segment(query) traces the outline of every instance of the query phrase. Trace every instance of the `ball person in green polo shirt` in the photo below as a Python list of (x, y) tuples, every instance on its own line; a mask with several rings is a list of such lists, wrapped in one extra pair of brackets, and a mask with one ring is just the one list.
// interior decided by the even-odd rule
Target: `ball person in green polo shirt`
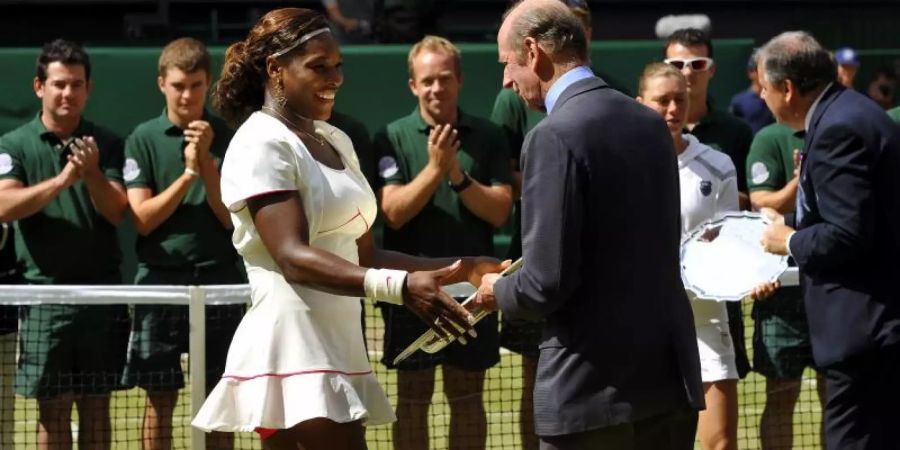
[[(746, 161), (753, 135), (752, 131), (746, 123), (725, 111), (715, 108), (708, 95), (709, 84), (715, 73), (716, 67), (713, 59), (713, 45), (709, 35), (701, 30), (688, 28), (675, 31), (667, 40), (664, 49), (665, 62), (670, 64), (682, 71), (688, 82), (689, 107), (686, 130), (702, 143), (727, 154), (736, 168), (739, 194), (740, 209), (748, 209), (750, 205), (747, 192)], [(727, 307), (729, 329), (733, 342), (738, 375), (743, 380), (751, 370), (746, 348), (743, 315), (740, 302), (728, 302)]]
[[(221, 202), (219, 167), (233, 133), (224, 122), (205, 111), (205, 101), (210, 82), (210, 56), (202, 43), (190, 37), (171, 41), (162, 51), (158, 66), (158, 84), (167, 104), (161, 115), (139, 125), (126, 141), (123, 175), (138, 234), (136, 249), (138, 268), (134, 283), (141, 285), (199, 285), (244, 283), (245, 279), (236, 262), (237, 256), (230, 242), (232, 224), (228, 211)], [(147, 394), (143, 426), (144, 449), (170, 449), (172, 442), (172, 415), (184, 378), (179, 357), (188, 350), (188, 310), (186, 306), (158, 305), (136, 305), (124, 382), (145, 389)], [(207, 307), (206, 339), (207, 379), (210, 388), (221, 377), (229, 343), (243, 313), (242, 304)], [(231, 434), (215, 433), (211, 437), (212, 448), (232, 448)]]
[[(0, 222), (16, 221), (16, 251), (26, 284), (120, 284), (120, 255), (115, 228), (124, 218), (128, 206), (122, 179), (122, 141), (109, 131), (82, 118), (82, 114), (91, 89), (91, 65), (87, 54), (79, 45), (63, 40), (56, 40), (45, 45), (38, 59), (33, 88), (41, 103), (41, 110), (34, 119), (0, 138)], [(23, 307), (20, 331), (20, 356), (15, 389), (19, 395), (37, 399), (39, 411), (37, 449), (72, 449), (71, 415), (73, 402), (78, 408), (78, 448), (110, 449), (109, 395), (118, 385), (127, 346), (128, 315), (126, 306), (39, 305)]]
[[(384, 248), (421, 256), (440, 257), (455, 255), (493, 255), (493, 231), (507, 220), (511, 206), (511, 178), (506, 138), (499, 127), (486, 120), (466, 114), (457, 107), (462, 78), (459, 50), (450, 42), (440, 37), (428, 36), (411, 48), (408, 59), (410, 89), (418, 99), (418, 106), (411, 114), (389, 124), (375, 135), (374, 142), (381, 186), (377, 192), (386, 227), (384, 237)], [(385, 321), (384, 362), (389, 368), (398, 369), (398, 402), (393, 441), (395, 449), (428, 449), (428, 411), (434, 387), (435, 365), (443, 364), (444, 389), (450, 406), (450, 448), (484, 448), (487, 429), (482, 397), (485, 370), (499, 362), (499, 340), (496, 314), (487, 317), (474, 327), (479, 336), (465, 348), (456, 342), (433, 356), (421, 351), (394, 367), (394, 357), (428, 328), (408, 310), (383, 304), (382, 311)]]
[[(807, 320), (800, 286), (786, 286), (779, 289), (769, 298), (756, 301), (753, 306), (754, 332), (753, 340), (754, 358), (754, 370), (766, 378), (766, 400), (760, 423), (760, 446), (765, 449), (793, 448), (793, 413), (801, 391), (804, 370), (814, 365)], [(791, 128), (782, 124), (771, 124), (761, 129), (754, 137), (746, 164), (751, 203), (755, 209), (767, 207), (784, 214), (794, 211), (799, 179), (799, 152), (805, 143)], [(825, 381), (819, 376), (817, 384), (820, 403), (824, 398)]]

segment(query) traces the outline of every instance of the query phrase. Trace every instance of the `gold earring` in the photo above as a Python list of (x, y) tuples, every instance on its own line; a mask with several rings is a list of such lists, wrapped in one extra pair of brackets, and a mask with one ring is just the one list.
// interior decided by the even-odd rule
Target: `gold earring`
[(281, 107), (285, 106), (287, 102), (284, 92), (283, 82), (281, 78), (278, 78), (276, 85), (274, 89), (274, 95), (276, 103)]

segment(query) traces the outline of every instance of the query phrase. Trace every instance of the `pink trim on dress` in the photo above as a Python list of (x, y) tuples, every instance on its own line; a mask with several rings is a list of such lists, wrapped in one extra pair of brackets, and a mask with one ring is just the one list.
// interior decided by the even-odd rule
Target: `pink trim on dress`
[(347, 372), (338, 370), (322, 369), (317, 370), (311, 370), (294, 372), (282, 374), (272, 373), (261, 374), (249, 376), (223, 375), (222, 378), (228, 378), (240, 381), (246, 381), (263, 377), (276, 377), (281, 378), (290, 377), (298, 375), (319, 374), (325, 373), (326, 374), (340, 374), (348, 376), (361, 376), (371, 374), (372, 370), (361, 372)]
[(348, 220), (342, 224), (334, 228), (326, 230), (321, 231), (320, 233), (328, 233), (339, 229), (351, 223), (358, 217), (362, 219), (366, 227), (366, 231), (370, 230), (369, 229), (369, 225), (359, 208), (357, 206), (357, 213)]

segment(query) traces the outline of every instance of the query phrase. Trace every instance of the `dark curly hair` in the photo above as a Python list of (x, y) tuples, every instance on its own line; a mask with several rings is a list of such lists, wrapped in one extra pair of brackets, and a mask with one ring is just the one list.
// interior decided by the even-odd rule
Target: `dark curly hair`
[(267, 57), (290, 46), (298, 40), (300, 36), (317, 29), (328, 27), (328, 21), (317, 11), (300, 8), (283, 8), (271, 11), (262, 17), (253, 27), (245, 39), (230, 46), (226, 51), (222, 72), (213, 92), (213, 105), (226, 120), (233, 125), (237, 125), (262, 106), (268, 78), (266, 64)]

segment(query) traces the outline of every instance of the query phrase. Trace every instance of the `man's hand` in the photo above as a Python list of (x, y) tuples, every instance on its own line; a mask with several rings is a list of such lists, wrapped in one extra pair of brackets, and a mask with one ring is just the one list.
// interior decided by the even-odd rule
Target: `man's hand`
[(214, 131), (208, 122), (201, 120), (196, 120), (188, 123), (188, 128), (184, 130), (184, 137), (185, 141), (196, 146), (198, 160), (203, 163), (209, 156), (209, 152), (214, 136)]
[(762, 283), (754, 287), (751, 292), (750, 297), (754, 300), (763, 300), (773, 295), (776, 290), (780, 288), (780, 282), (776, 280), (775, 282), (768, 282)]
[(767, 226), (763, 232), (761, 243), (765, 251), (775, 254), (784, 255), (788, 255), (787, 240), (790, 234), (796, 230), (785, 225), (784, 220), (784, 216), (780, 214), (772, 208), (762, 208), (760, 212), (772, 222)]
[(185, 147), (183, 152), (184, 158), (185, 168), (193, 171), (199, 174), (200, 167), (199, 152), (195, 143), (188, 143)]
[(481, 284), (478, 289), (475, 301), (475, 304), (487, 311), (496, 311), (498, 308), (494, 294), (494, 286), (497, 280), (501, 278), (500, 274), (492, 273), (483, 276)]
[(461, 184), (464, 180), (464, 174), (460, 163), (458, 158), (454, 158), (452, 162), (449, 170), (447, 175), (449, 180), (451, 184), (456, 185)]
[(346, 18), (338, 24), (344, 29), (344, 31), (349, 33), (354, 31), (360, 28), (360, 21), (354, 18)]
[(469, 312), (441, 289), (441, 285), (445, 284), (445, 279), (453, 277), (454, 273), (459, 272), (463, 264), (458, 261), (451, 265), (437, 270), (413, 272), (408, 274), (405, 288), (403, 294), (404, 305), (419, 317), (441, 337), (460, 336), (471, 329), (474, 318)]
[(785, 225), (784, 216), (773, 208), (768, 207), (764, 207), (760, 209), (760, 213), (772, 224)]
[(799, 177), (801, 169), (801, 162), (802, 162), (800, 150), (795, 148), (793, 151), (793, 162), (794, 164), (793, 177)]
[(453, 167), (460, 144), (458, 137), (458, 132), (449, 124), (435, 126), (429, 133), (427, 148), (428, 148), (429, 163), (435, 166), (444, 174), (448, 174)]
[(88, 178), (103, 176), (99, 166), (99, 150), (93, 137), (87, 136), (82, 139), (76, 138), (74, 142), (72, 153), (68, 158), (69, 162), (74, 165), (77, 170), (83, 177)]
[(63, 190), (68, 188), (80, 179), (81, 175), (77, 167), (71, 160), (72, 157), (70, 156), (70, 160), (66, 164), (62, 170), (57, 176), (56, 178)]
[(511, 260), (501, 261), (495, 258), (489, 257), (466, 257), (461, 259), (461, 268), (457, 271), (449, 276), (444, 278), (442, 284), (447, 285), (466, 281), (476, 287), (480, 286), (482, 282), (482, 277), (487, 274), (500, 272), (505, 269), (511, 264)]

